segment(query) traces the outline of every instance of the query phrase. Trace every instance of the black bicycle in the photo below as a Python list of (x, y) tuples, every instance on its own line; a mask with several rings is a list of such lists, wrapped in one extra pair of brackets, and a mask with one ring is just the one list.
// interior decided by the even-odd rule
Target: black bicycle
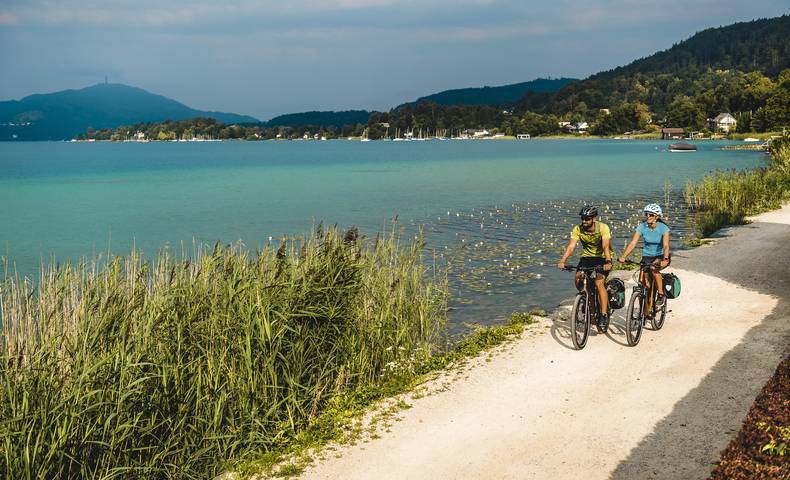
[[(565, 266), (564, 271), (579, 271), (583, 272), (583, 287), (577, 294), (574, 300), (571, 316), (571, 336), (574, 347), (579, 350), (585, 348), (589, 334), (590, 325), (595, 314), (596, 318), (600, 313), (600, 309), (597, 289), (595, 285), (595, 273), (603, 273), (603, 268), (599, 266), (593, 267), (585, 267)], [(605, 333), (609, 325), (600, 326), (596, 321), (596, 326), (599, 333)]]
[(658, 262), (647, 264), (627, 260), (623, 263), (639, 265), (639, 270), (635, 275), (636, 284), (633, 288), (626, 313), (626, 336), (629, 346), (635, 346), (640, 341), (643, 327), (649, 319), (652, 327), (655, 331), (661, 329), (664, 323), (667, 311), (667, 298), (661, 307), (656, 308), (657, 286), (653, 276), (654, 272), (658, 271)]

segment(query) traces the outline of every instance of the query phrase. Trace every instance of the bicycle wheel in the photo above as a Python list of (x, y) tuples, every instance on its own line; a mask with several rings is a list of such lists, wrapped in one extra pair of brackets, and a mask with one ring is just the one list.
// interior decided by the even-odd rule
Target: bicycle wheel
[(660, 330), (663, 326), (665, 318), (667, 311), (667, 300), (665, 297), (664, 302), (661, 308), (655, 311), (651, 319), (651, 326), (653, 330)]
[(627, 341), (629, 346), (633, 346), (637, 345), (641, 337), (642, 329), (642, 295), (638, 293), (633, 293), (629, 301), (629, 304), (626, 313), (626, 323), (625, 328)]
[(586, 344), (588, 336), (590, 318), (587, 306), (588, 302), (585, 294), (578, 294), (574, 302), (570, 320), (571, 326), (571, 336), (575, 348), (581, 350)]

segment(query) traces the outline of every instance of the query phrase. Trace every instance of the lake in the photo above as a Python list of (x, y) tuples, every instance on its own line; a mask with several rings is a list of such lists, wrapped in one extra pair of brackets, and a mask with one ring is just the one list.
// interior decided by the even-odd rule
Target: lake
[(2, 214), (0, 253), (19, 274), (35, 275), (41, 262), (72, 260), (111, 253), (126, 254), (132, 246), (150, 255), (163, 248), (191, 250), (193, 242), (241, 242), (256, 249), (284, 236), (305, 235), (318, 223), (346, 228), (356, 225), (368, 238), (391, 226), (395, 216), (404, 235), (412, 236), (422, 229), (428, 241), (430, 255), (443, 265), (451, 265), (452, 323), (498, 323), (512, 311), (551, 306), (572, 294), (570, 274), (553, 269), (581, 204), (591, 202), (600, 206), (603, 219), (612, 225), (618, 249), (641, 216), (641, 207), (650, 200), (663, 205), (677, 246), (688, 232), (682, 186), (716, 169), (747, 169), (766, 164), (765, 155), (749, 151), (723, 151), (718, 148), (731, 142), (699, 142), (696, 153), (668, 153), (668, 141), (605, 140), (533, 140), (523, 141), (431, 141), (423, 142), (293, 141), (178, 143), (0, 143), (0, 202)]

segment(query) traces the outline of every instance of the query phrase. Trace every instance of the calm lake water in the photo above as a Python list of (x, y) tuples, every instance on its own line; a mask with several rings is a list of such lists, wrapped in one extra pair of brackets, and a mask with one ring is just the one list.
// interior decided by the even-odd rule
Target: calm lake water
[(267, 244), (269, 237), (306, 234), (318, 222), (345, 228), (356, 225), (367, 237), (389, 228), (395, 216), (408, 236), (422, 228), (438, 261), (451, 264), (453, 322), (496, 323), (513, 311), (539, 306), (550, 307), (571, 294), (570, 275), (551, 268), (556, 262), (580, 205), (590, 201), (602, 206), (603, 218), (613, 226), (618, 249), (629, 234), (647, 200), (664, 205), (677, 244), (686, 233), (686, 209), (680, 194), (685, 183), (716, 169), (746, 169), (765, 164), (765, 156), (756, 152), (718, 150), (725, 142), (698, 142), (699, 152), (687, 154), (668, 153), (666, 141), (570, 140), (503, 141), (353, 142), (71, 143), (0, 143), (0, 253), (24, 275), (35, 275), (41, 262), (73, 260), (106, 252), (125, 254), (133, 246), (150, 255), (165, 247), (177, 249), (196, 242), (241, 242), (253, 249)]

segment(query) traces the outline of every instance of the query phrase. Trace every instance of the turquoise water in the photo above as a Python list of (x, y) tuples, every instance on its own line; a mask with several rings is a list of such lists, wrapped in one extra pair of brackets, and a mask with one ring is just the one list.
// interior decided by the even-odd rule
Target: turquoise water
[[(681, 154), (665, 152), (668, 142), (601, 140), (536, 140), (528, 141), (359, 142), (345, 141), (307, 142), (120, 143), (0, 143), (0, 204), (2, 208), (0, 251), (23, 274), (32, 274), (53, 255), (59, 261), (95, 256), (101, 252), (126, 253), (134, 245), (149, 255), (166, 246), (177, 249), (194, 242), (241, 242), (254, 249), (284, 235), (305, 234), (318, 222), (346, 227), (354, 225), (370, 237), (388, 225), (396, 215), (407, 230), (423, 226), (434, 249), (457, 257), (473, 240), (498, 247), (465, 260), (470, 265), (503, 260), (496, 255), (516, 253), (531, 270), (520, 280), (508, 282), (482, 280), (482, 288), (467, 288), (457, 267), (457, 309), (472, 312), (478, 317), (501, 317), (510, 308), (544, 304), (556, 282), (569, 280), (547, 266), (555, 261), (560, 238), (582, 201), (617, 203), (610, 212), (611, 221), (626, 222), (640, 212), (637, 203), (647, 199), (664, 200), (666, 182), (671, 183), (669, 217), (682, 218), (684, 207), (678, 193), (687, 181), (695, 180), (714, 169), (748, 169), (765, 163), (764, 156), (755, 152), (718, 150), (722, 142), (700, 142), (697, 153)], [(545, 260), (527, 259), (537, 250), (544, 250)], [(472, 275), (476, 284), (489, 274), (484, 270)], [(539, 234), (557, 235), (553, 246)], [(619, 233), (626, 237), (630, 228), (625, 224)]]

